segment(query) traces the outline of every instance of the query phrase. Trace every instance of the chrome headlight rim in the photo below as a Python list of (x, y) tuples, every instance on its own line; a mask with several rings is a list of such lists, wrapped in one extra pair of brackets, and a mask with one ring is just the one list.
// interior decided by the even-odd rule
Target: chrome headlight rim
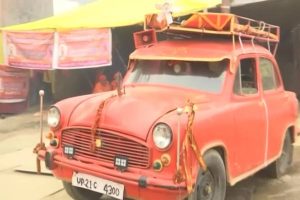
[[(152, 134), (152, 138), (154, 145), (156, 148), (157, 149), (161, 151), (165, 151), (169, 149), (171, 146), (173, 139), (173, 133), (171, 128), (168, 124), (161, 122), (160, 122), (156, 124), (153, 129)], [(168, 137), (168, 141), (165, 145), (161, 146), (158, 143), (160, 142), (156, 141), (160, 138), (156, 138), (160, 136), (156, 135), (158, 132), (157, 128), (161, 126), (164, 126), (168, 132), (169, 136)]]
[[(48, 126), (51, 128), (56, 129), (60, 126), (61, 120), (61, 114), (59, 109), (55, 106), (51, 106), (48, 111), (47, 122)], [(57, 115), (53, 115), (54, 112), (56, 112), (55, 114)]]

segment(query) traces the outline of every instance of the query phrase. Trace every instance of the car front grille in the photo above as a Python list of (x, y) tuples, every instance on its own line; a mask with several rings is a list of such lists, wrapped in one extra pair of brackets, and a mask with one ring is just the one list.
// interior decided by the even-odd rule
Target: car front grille
[(75, 149), (75, 153), (74, 158), (78, 160), (81, 158), (87, 158), (93, 160), (111, 163), (113, 164), (116, 155), (126, 156), (128, 159), (128, 166), (138, 168), (148, 168), (149, 166), (150, 153), (149, 148), (142, 144), (133, 140), (127, 138), (118, 134), (105, 131), (97, 131), (95, 137), (96, 138), (101, 138), (102, 144), (100, 148), (96, 147), (95, 151), (91, 150), (92, 135), (90, 129), (73, 128), (71, 129), (67, 129), (62, 132), (62, 146), (67, 145), (72, 145)]

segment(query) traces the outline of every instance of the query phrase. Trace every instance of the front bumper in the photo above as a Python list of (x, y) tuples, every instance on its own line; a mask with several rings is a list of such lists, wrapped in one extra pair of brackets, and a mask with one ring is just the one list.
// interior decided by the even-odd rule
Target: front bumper
[(127, 172), (121, 172), (114, 169), (109, 168), (101, 166), (94, 164), (90, 164), (84, 163), (74, 160), (69, 159), (63, 156), (59, 155), (54, 152), (41, 150), (37, 153), (40, 159), (45, 161), (47, 168), (51, 169), (54, 175), (60, 179), (70, 182), (72, 178), (73, 172), (79, 172), (88, 174), (108, 180), (123, 184), (125, 187), (125, 196), (130, 198), (146, 200), (154, 199), (159, 200), (170, 199), (179, 200), (183, 199), (187, 196), (187, 192), (185, 183), (178, 184), (174, 184), (173, 180), (151, 177), (139, 174), (126, 171)]

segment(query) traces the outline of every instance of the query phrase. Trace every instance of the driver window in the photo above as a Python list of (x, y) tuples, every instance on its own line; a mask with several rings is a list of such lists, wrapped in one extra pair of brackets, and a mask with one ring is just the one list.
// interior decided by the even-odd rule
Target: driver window
[(236, 73), (234, 85), (234, 93), (239, 95), (243, 95), (256, 94), (258, 91), (257, 87), (256, 66), (256, 62), (254, 58), (248, 58), (246, 59), (241, 59), (240, 62), (238, 69)]

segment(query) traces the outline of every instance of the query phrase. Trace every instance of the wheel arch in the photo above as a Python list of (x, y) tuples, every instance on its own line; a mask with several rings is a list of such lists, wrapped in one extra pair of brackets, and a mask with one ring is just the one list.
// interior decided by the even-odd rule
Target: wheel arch
[(289, 126), (287, 129), (287, 133), (289, 134), (293, 144), (294, 142), (295, 144), (297, 132), (296, 130), (296, 127), (293, 125)]
[(227, 149), (224, 144), (220, 143), (216, 143), (214, 144), (208, 145), (204, 148), (202, 149), (201, 154), (203, 155), (210, 150), (214, 150), (218, 152), (222, 159), (224, 164), (226, 175), (226, 180), (228, 184), (230, 181), (230, 175), (229, 171), (228, 158)]
[(280, 148), (278, 153), (275, 159), (276, 159), (280, 156), (283, 146), (286, 135), (289, 135), (291, 139), (292, 144), (296, 142), (297, 131), (295, 125), (291, 124), (289, 124), (284, 130), (283, 135), (282, 133), (280, 144)]

